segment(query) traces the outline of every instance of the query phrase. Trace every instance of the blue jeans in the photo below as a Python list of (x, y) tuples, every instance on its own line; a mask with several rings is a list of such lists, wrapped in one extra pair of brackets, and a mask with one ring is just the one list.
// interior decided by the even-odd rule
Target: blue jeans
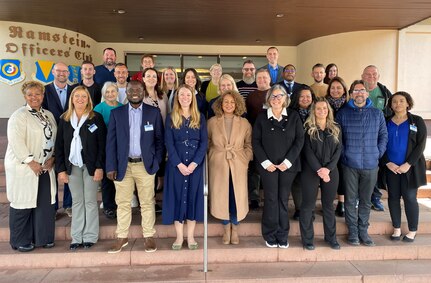
[[(344, 188), (345, 186), (345, 218), (349, 233), (349, 239), (353, 239), (357, 240), (362, 235), (368, 235), (369, 218), (371, 207), (371, 197), (375, 183), (376, 185), (378, 168), (367, 170), (369, 169), (355, 169), (342, 165)], [(356, 211), (356, 200), (359, 199), (358, 209)]]
[(225, 225), (231, 223), (235, 225), (239, 225), (239, 221), (237, 219), (237, 213), (235, 197), (232, 179), (231, 172), (229, 175), (229, 211), (230, 219), (228, 220), (222, 220), (222, 224)]

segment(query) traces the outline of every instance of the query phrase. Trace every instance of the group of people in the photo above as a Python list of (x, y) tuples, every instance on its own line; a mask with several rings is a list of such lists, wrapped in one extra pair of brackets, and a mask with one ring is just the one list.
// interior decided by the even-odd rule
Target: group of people
[[(324, 239), (332, 249), (341, 249), (336, 237), (335, 213), (346, 218), (349, 244), (373, 246), (374, 242), (368, 233), (370, 208), (383, 209), (378, 188), (387, 187), (389, 208), (394, 231), (390, 239), (411, 242), (416, 238), (419, 211), (416, 196), (417, 188), (426, 183), (424, 151), (427, 133), (423, 119), (409, 112), (413, 105), (412, 96), (405, 92), (390, 93), (380, 82), (378, 68), (372, 65), (365, 67), (361, 80), (354, 81), (348, 89), (335, 64), (313, 66), (312, 73), (315, 83), (310, 86), (295, 82), (296, 68), (291, 63), (283, 67), (278, 64), (278, 49), (271, 46), (267, 52), (268, 64), (257, 69), (251, 60), (245, 61), (242, 69), (243, 79), (237, 83), (229, 74), (223, 74), (221, 65), (215, 64), (210, 68), (211, 80), (202, 83), (195, 68), (186, 69), (180, 79), (174, 68), (167, 68), (160, 74), (154, 67), (154, 57), (147, 54), (142, 57), (142, 71), (130, 78), (126, 64), (117, 63), (115, 50), (107, 47), (103, 54), (104, 64), (96, 67), (91, 62), (83, 61), (81, 70), (83, 81), (73, 86), (67, 86), (68, 69), (64, 63), (55, 64), (52, 71), (55, 81), (46, 87), (35, 81), (24, 82), (22, 89), (26, 105), (14, 112), (8, 122), (8, 145), (5, 161), (8, 198), (10, 202), (10, 243), (12, 248), (23, 252), (32, 250), (36, 247), (53, 248), (57, 207), (57, 180), (65, 184), (63, 207), (72, 218), (70, 250), (91, 248), (98, 241), (99, 225), (97, 190), (101, 182), (103, 210), (106, 217), (117, 220), (116, 241), (108, 253), (117, 253), (127, 246), (135, 195), (140, 205), (142, 231), (145, 252), (156, 252), (155, 229), (156, 210), (155, 193), (163, 187), (162, 223), (175, 226), (176, 238), (172, 245), (173, 251), (182, 249), (186, 237), (186, 246), (192, 250), (198, 249), (195, 233), (196, 222), (202, 221), (204, 216), (204, 164), (207, 157), (211, 214), (223, 224), (222, 244), (239, 244), (239, 225), (251, 209), (260, 207), (260, 186), (264, 193), (262, 233), (266, 246), (273, 248), (288, 248), (289, 221), (288, 202), (291, 191), (295, 206), (294, 218), (299, 220), (303, 248), (309, 250), (315, 249), (313, 225), (317, 195), (320, 187), (323, 216)], [(404, 201), (409, 230), (402, 238), (400, 198)], [(339, 200), (336, 210), (332, 206), (338, 192)]]

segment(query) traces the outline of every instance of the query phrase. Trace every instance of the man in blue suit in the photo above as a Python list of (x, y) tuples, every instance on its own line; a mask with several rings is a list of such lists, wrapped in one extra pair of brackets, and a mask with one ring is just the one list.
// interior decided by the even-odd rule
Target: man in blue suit
[(106, 165), (107, 177), (114, 181), (116, 189), (117, 217), (117, 240), (114, 246), (110, 249), (108, 253), (118, 253), (128, 244), (128, 236), (131, 219), (131, 204), (132, 196), (136, 186), (141, 207), (142, 225), (144, 240), (144, 247), (146, 252), (154, 252), (157, 248), (153, 236), (155, 232), (154, 226), (155, 222), (155, 213), (154, 188), (155, 174), (164, 155), (164, 132), (162, 119), (159, 109), (143, 103), (144, 89), (143, 84), (138, 81), (129, 81), (126, 91), (129, 103), (111, 111), (110, 122), (108, 128), (106, 155)]
[(270, 75), (271, 81), (270, 85), (272, 86), (273, 85), (283, 80), (283, 68), (282, 66), (278, 64), (279, 52), (277, 48), (273, 46), (267, 49), (267, 53), (266, 55), (268, 62), (268, 64), (261, 67), (258, 69), (267, 69)]
[[(69, 74), (68, 66), (63, 62), (59, 62), (54, 65), (52, 72), (54, 77), (54, 81), (46, 86), (42, 106), (45, 109), (50, 111), (53, 115), (58, 125), (60, 117), (68, 108), (68, 103), (72, 89), (67, 83), (68, 78)], [(70, 217), (72, 217), (72, 197), (69, 189), (68, 184), (64, 184), (63, 195), (63, 207), (66, 213)], [(58, 194), (56, 194), (56, 200), (55, 209), (58, 210)]]

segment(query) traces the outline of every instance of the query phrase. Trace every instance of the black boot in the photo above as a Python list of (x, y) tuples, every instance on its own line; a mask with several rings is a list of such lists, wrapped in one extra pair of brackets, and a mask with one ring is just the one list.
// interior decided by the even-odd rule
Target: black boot
[(336, 216), (340, 217), (344, 217), (345, 210), (344, 206), (344, 202), (339, 201), (336, 208), (335, 212)]

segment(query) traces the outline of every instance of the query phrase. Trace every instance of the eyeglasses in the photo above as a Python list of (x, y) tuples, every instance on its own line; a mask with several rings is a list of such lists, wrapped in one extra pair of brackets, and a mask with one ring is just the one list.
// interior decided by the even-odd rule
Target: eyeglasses
[(255, 68), (243, 68), (244, 71), (248, 72), (249, 71), (253, 71), (251, 72), (255, 71)]
[(270, 100), (281, 100), (282, 99), (284, 95), (282, 94), (278, 94), (280, 95), (272, 95), (270, 96)]
[(366, 93), (366, 89), (354, 89), (352, 92), (355, 94), (360, 94), (358, 93), (362, 94), (365, 94)]
[(287, 69), (283, 71), (286, 73), (295, 73), (296, 71), (295, 70)]

